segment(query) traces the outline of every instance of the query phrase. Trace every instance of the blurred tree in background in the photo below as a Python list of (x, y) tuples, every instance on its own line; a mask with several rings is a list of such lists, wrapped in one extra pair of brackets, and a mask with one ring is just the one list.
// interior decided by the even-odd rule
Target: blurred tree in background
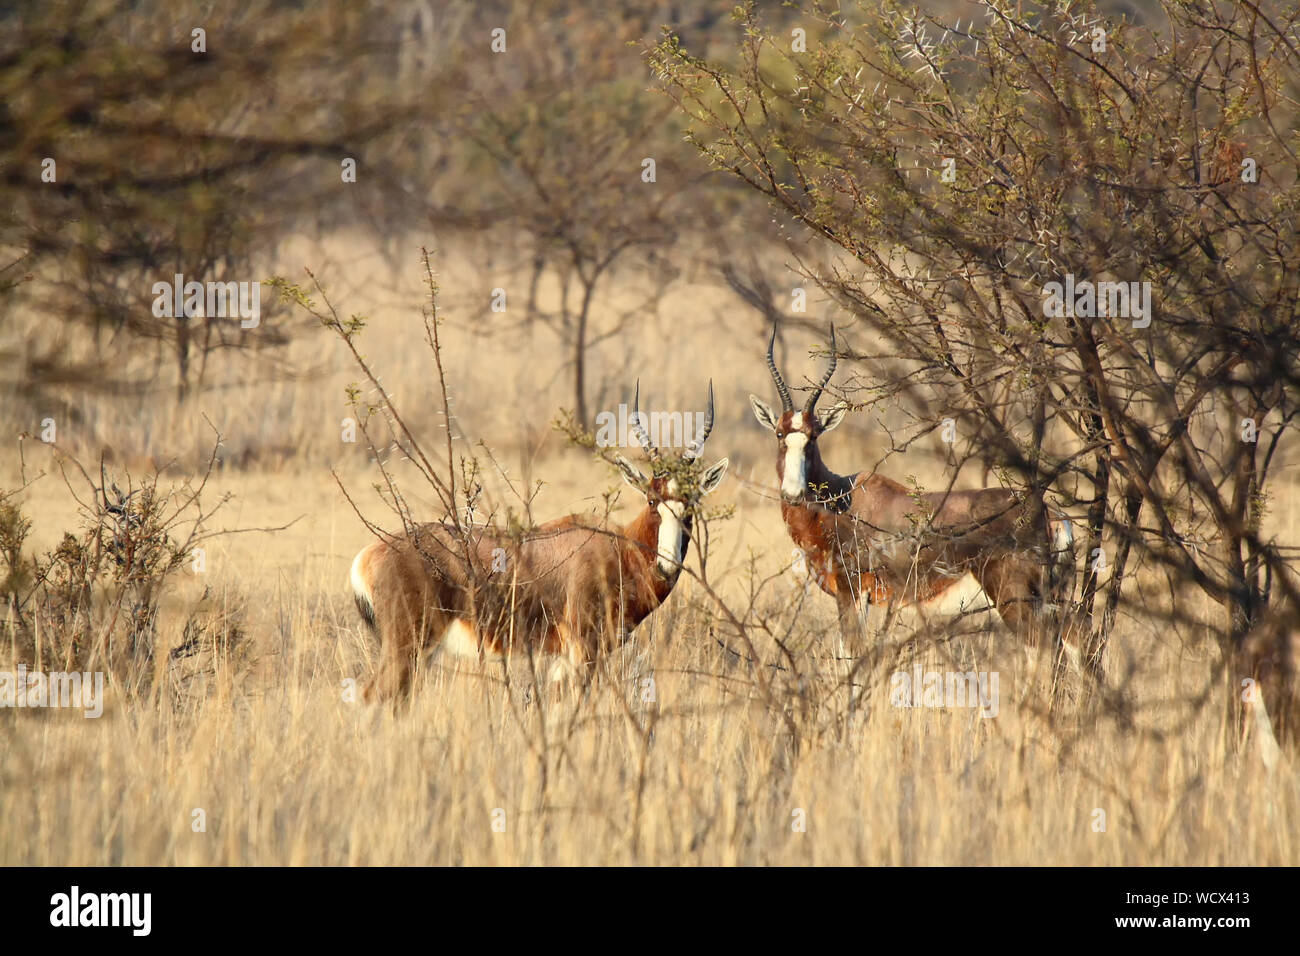
[[(155, 317), (151, 286), (178, 273), (200, 281), (257, 280), (253, 260), (273, 248), (294, 222), (340, 192), (341, 161), (350, 156), (361, 162), (383, 135), (437, 107), (424, 88), (418, 105), (391, 80), (395, 44), (374, 34), (370, 16), (341, 4), (304, 8), (261, 1), (230, 9), (158, 3), (55, 2), (0, 14), (0, 218), (0, 242), (6, 250), (3, 308), (12, 308), (14, 295), (64, 327), (62, 334), (155, 349), (158, 363), (171, 355), (180, 397), (202, 384), (208, 357), (219, 348), (270, 348), (284, 343), (291, 330), (273, 318), (250, 335), (232, 319), (212, 316)], [(115, 391), (149, 386), (122, 378), (108, 355), (93, 366), (66, 364), (56, 340), (1, 358), (9, 381)], [(23, 272), (47, 281), (20, 283)]]
[[(509, 209), (511, 226), (523, 240), (521, 254), (531, 266), (525, 322), (541, 320), (556, 331), (570, 356), (574, 418), (589, 425), (586, 358), (591, 346), (622, 333), (628, 321), (651, 303), (598, 324), (592, 311), (598, 286), (621, 264), (655, 269), (655, 293), (661, 293), (673, 276), (668, 257), (679, 234), (690, 230), (686, 219), (700, 195), (701, 170), (681, 138), (671, 102), (647, 94), (648, 75), (633, 43), (650, 28), (644, 18), (624, 9), (594, 19), (586, 9), (573, 8), (547, 16), (512, 16), (508, 22), (523, 24), (509, 35), (515, 53), (491, 60), (471, 77), (460, 112), (462, 134), (472, 146), (465, 159), (478, 176), (476, 190), (487, 209)], [(558, 310), (540, 312), (536, 288), (547, 269), (555, 273), (561, 292)]]
[[(531, 276), (523, 322), (544, 322), (563, 344), (577, 418), (588, 419), (587, 356), (593, 346), (622, 333), (639, 308), (597, 317), (592, 306), (601, 287), (618, 268), (648, 270), (657, 296), (680, 270), (671, 248), (684, 236), (705, 236), (753, 214), (737, 208), (734, 188), (694, 162), (668, 102), (649, 89), (651, 78), (637, 48), (666, 22), (705, 43), (730, 42), (736, 26), (722, 11), (695, 11), (664, 3), (403, 2), (383, 0), (360, 10), (338, 1), (307, 5), (261, 0), (231, 10), (196, 4), (62, 0), (0, 13), (0, 253), (0, 309), (23, 307), (49, 317), (49, 335), (0, 348), (0, 376), (31, 399), (69, 389), (103, 393), (152, 391), (170, 382), (181, 400), (205, 385), (210, 356), (227, 349), (257, 351), (273, 376), (291, 374), (279, 355), (295, 332), (285, 311), (266, 315), (254, 335), (221, 315), (154, 316), (152, 285), (181, 273), (189, 281), (256, 281), (280, 243), (295, 232), (365, 229), (393, 260), (434, 233), (506, 251)], [(67, 340), (86, 334), (102, 347), (96, 360), (68, 357)], [(562, 291), (558, 307), (541, 309), (537, 285), (549, 273)], [(126, 352), (154, 357), (149, 381), (117, 360)], [(340, 189), (343, 160), (356, 160), (357, 185)]]

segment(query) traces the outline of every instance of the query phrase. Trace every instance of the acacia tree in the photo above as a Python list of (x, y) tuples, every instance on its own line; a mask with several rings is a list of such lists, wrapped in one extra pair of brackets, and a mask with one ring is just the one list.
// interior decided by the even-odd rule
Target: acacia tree
[[(1300, 47), (1293, 38), (1300, 10), (1280, 4), (1165, 0), (1144, 24), (1105, 19), (1094, 3), (983, 4), (973, 20), (940, 22), (896, 4), (804, 8), (805, 45), (768, 33), (752, 5), (737, 12), (742, 37), (731, 59), (695, 57), (670, 33), (647, 56), (689, 121), (688, 135), (711, 165), (750, 185), (784, 215), (841, 251), (840, 263), (808, 274), (853, 317), (872, 346), (849, 355), (863, 373), (854, 397), (862, 404), (895, 403), (912, 416), (898, 449), (952, 417), (967, 449), (993, 448), (1010, 479), (1026, 488), (1048, 489), (1085, 521), (1090, 556), (1082, 599), (1090, 662), (1099, 669), (1118, 614), (1156, 613), (1180, 628), (1206, 625), (1188, 598), (1201, 593), (1222, 611), (1212, 622), (1230, 676), (1265, 677), (1281, 726), (1294, 728), (1294, 668), (1284, 636), (1300, 623), (1300, 597), (1291, 568), (1293, 549), (1265, 530), (1270, 481), (1300, 405), (1300, 230), (1296, 94), (1300, 89)], [(1144, 566), (1163, 572), (1166, 597), (1134, 593), (1134, 574)]]

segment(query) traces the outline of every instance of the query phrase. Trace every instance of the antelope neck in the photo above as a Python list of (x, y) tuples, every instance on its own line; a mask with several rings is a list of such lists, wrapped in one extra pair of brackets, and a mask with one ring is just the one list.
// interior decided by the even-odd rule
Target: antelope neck
[(808, 454), (807, 477), (805, 496), (812, 501), (834, 512), (840, 513), (848, 509), (854, 479), (850, 476), (841, 476), (831, 471), (822, 460), (819, 449), (814, 442)]
[(661, 567), (660, 527), (663, 521), (656, 509), (646, 506), (622, 531), (622, 537), (626, 540), (635, 543), (637, 552), (653, 572), (658, 580), (669, 587), (674, 583), (681, 570), (680, 562), (670, 573)]

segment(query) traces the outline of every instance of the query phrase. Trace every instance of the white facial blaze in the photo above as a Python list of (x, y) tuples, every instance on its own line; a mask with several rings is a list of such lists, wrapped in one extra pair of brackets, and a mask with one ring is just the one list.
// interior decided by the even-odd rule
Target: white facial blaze
[(657, 509), (660, 519), (658, 538), (658, 567), (664, 574), (672, 574), (679, 571), (685, 559), (687, 542), (684, 520), (685, 504), (677, 501), (666, 501), (658, 505)]
[(808, 438), (800, 431), (802, 424), (802, 413), (796, 413), (792, 419), (791, 426), (794, 430), (785, 437), (785, 457), (782, 481), (782, 494), (788, 498), (797, 498), (803, 495), (807, 482), (805, 450)]

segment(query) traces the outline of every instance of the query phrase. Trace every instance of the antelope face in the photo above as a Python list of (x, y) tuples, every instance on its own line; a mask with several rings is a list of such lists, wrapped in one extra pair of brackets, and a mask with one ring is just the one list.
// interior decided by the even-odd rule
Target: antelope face
[(812, 391), (802, 410), (795, 410), (790, 392), (776, 366), (773, 354), (776, 332), (775, 326), (767, 353), (767, 363), (782, 402), (782, 407), (779, 413), (756, 396), (749, 395), (753, 411), (760, 424), (772, 430), (778, 439), (778, 458), (777, 467), (783, 499), (792, 503), (801, 501), (807, 496), (810, 464), (817, 456), (816, 441), (820, 436), (838, 425), (849, 408), (845, 402), (838, 403), (820, 416), (816, 411), (816, 403), (834, 371), (837, 362), (834, 329), (832, 325), (830, 341), (830, 358), (827, 369)]
[(702, 472), (685, 466), (682, 462), (667, 470), (657, 470), (653, 477), (647, 477), (625, 458), (617, 456), (616, 461), (626, 481), (645, 495), (647, 505), (657, 526), (656, 567), (662, 575), (671, 577), (679, 573), (685, 560), (694, 517), (702, 503), (702, 499), (718, 487), (730, 461), (724, 458)]
[(723, 458), (707, 469), (702, 469), (695, 463), (712, 429), (714, 420), (714, 394), (711, 380), (709, 384), (707, 409), (701, 434), (681, 456), (667, 457), (651, 443), (639, 412), (639, 384), (638, 380), (630, 426), (654, 466), (653, 477), (648, 478), (623, 456), (616, 456), (615, 461), (627, 482), (645, 494), (649, 511), (656, 526), (656, 567), (661, 574), (672, 578), (679, 573), (685, 559), (692, 521), (704, 496), (716, 489), (726, 471), (729, 459)]
[(780, 480), (782, 498), (791, 503), (802, 501), (807, 494), (809, 466), (817, 453), (816, 442), (821, 435), (837, 426), (842, 420), (848, 409), (844, 403), (839, 403), (820, 415), (814, 411), (786, 411), (778, 415), (773, 409), (760, 399), (751, 394), (750, 399), (756, 417), (760, 423), (774, 432), (778, 441), (777, 473)]

